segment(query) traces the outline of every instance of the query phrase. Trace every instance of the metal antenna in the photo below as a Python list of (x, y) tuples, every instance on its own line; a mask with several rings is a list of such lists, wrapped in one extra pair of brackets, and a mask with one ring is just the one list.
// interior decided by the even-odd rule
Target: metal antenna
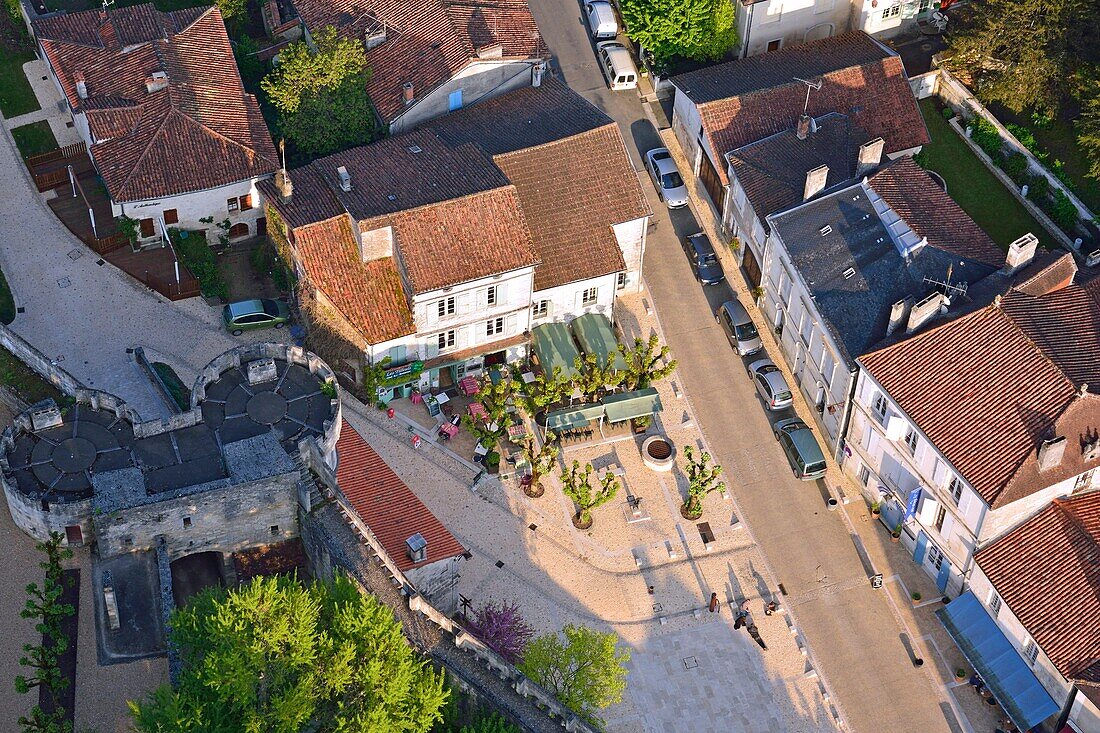
[(823, 84), (823, 80), (818, 80), (817, 82), (813, 82), (796, 77), (794, 77), (795, 80), (804, 84), (807, 86), (806, 96), (803, 113), (806, 114), (808, 109), (808, 104), (811, 90), (817, 91), (820, 90)]

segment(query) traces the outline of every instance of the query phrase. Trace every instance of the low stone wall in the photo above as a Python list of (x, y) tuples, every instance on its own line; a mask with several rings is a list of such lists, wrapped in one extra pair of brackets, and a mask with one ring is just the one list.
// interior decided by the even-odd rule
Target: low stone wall
[(10, 329), (5, 326), (0, 325), (0, 344), (22, 361), (30, 368), (67, 395), (73, 395), (78, 389), (82, 389), (84, 385), (69, 373), (52, 362), (49, 358)]

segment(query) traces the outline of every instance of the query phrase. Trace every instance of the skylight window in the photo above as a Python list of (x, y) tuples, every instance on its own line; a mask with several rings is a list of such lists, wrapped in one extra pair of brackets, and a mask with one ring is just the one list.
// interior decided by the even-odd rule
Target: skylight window
[(823, 236), (826, 236), (833, 232), (831, 225), (825, 225), (819, 229), (819, 233)]

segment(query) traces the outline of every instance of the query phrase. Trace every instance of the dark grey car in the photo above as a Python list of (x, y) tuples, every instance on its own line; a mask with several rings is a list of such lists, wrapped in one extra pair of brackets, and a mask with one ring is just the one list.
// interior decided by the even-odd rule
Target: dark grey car
[(725, 278), (723, 268), (709, 239), (705, 234), (700, 232), (685, 237), (684, 246), (697, 278), (705, 285), (714, 285), (723, 282)]
[(718, 309), (715, 315), (716, 319), (722, 327), (731, 345), (739, 355), (744, 356), (754, 354), (762, 349), (762, 343), (757, 330), (747, 311), (737, 300), (733, 299), (722, 304)]

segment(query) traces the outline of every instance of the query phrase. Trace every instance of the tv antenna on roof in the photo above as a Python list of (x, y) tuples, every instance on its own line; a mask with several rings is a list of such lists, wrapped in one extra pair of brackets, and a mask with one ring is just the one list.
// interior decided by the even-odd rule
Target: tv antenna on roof
[(817, 82), (812, 82), (798, 77), (794, 77), (795, 80), (804, 84), (807, 86), (806, 98), (804, 106), (803, 114), (807, 114), (809, 98), (811, 90), (816, 91), (820, 90), (823, 84), (823, 80), (819, 79)]
[(952, 283), (953, 263), (948, 265), (946, 279), (942, 281), (927, 277), (923, 278), (924, 284), (936, 286), (942, 289), (946, 304), (950, 304), (952, 298), (956, 295), (960, 296), (965, 296), (968, 286), (966, 282)]
[(108, 10), (110, 6), (114, 4), (114, 0), (102, 0), (102, 9), (104, 12)]

